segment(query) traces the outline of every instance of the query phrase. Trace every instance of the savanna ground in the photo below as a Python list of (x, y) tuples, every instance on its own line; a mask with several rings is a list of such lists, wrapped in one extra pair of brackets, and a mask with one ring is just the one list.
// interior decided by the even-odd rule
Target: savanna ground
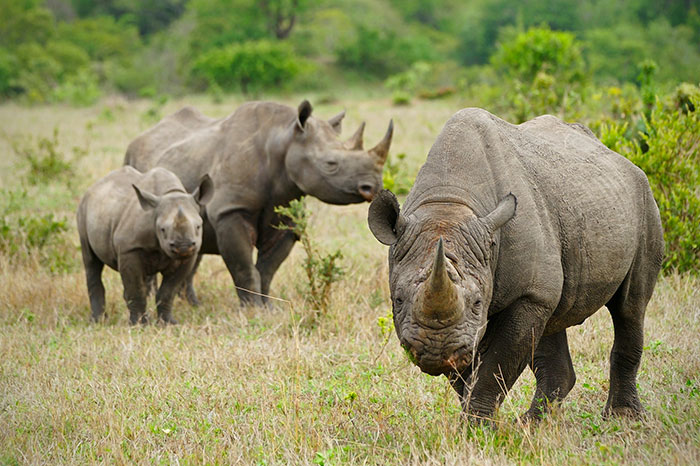
[[(647, 311), (645, 350), (637, 384), (648, 414), (642, 420), (602, 419), (608, 384), (608, 358), (613, 336), (611, 321), (605, 309), (568, 333), (578, 382), (563, 404), (538, 425), (523, 426), (514, 419), (528, 408), (535, 380), (527, 369), (498, 411), (496, 430), (467, 427), (461, 420), (458, 401), (445, 379), (424, 375), (408, 361), (391, 328), (385, 247), (376, 242), (366, 226), (367, 205), (336, 207), (311, 200), (313, 238), (324, 251), (342, 250), (345, 275), (334, 287), (330, 310), (311, 325), (312, 312), (304, 296), (303, 251), (297, 246), (274, 280), (271, 294), (282, 299), (274, 309), (240, 309), (229, 275), (220, 257), (206, 257), (196, 282), (203, 305), (194, 309), (178, 298), (174, 310), (179, 326), (129, 326), (118, 273), (105, 270), (108, 320), (102, 324), (91, 324), (73, 212), (83, 191), (99, 177), (120, 166), (127, 143), (163, 115), (191, 103), (213, 117), (229, 114), (242, 100), (233, 97), (217, 103), (201, 96), (156, 105), (149, 101), (127, 101), (111, 97), (90, 108), (0, 106), (0, 186), (5, 204), (20, 191), (21, 215), (66, 217), (68, 230), (44, 248), (0, 252), (0, 464), (164, 463), (319, 464), (507, 464), (511, 463), (582, 464), (700, 464), (700, 282), (695, 278), (673, 275), (661, 278)], [(397, 123), (391, 158), (404, 153), (402, 176), (414, 176), (443, 124), (454, 111), (469, 104), (458, 99), (427, 102), (396, 108), (385, 97), (350, 93), (337, 100), (308, 95), (281, 99), (292, 105), (309, 96), (316, 116), (328, 118), (344, 108), (348, 111), (343, 134), (349, 137), (362, 119), (367, 120), (366, 146), (380, 140), (391, 117)], [(38, 137), (52, 138), (57, 127), (55, 149), (74, 166), (73, 173), (31, 185), (26, 161), (12, 150), (11, 140), (35, 146)]]

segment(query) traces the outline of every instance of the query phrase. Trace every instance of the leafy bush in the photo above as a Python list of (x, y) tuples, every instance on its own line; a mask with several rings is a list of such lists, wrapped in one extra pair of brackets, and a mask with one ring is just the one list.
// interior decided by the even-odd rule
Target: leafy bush
[(407, 195), (415, 180), (415, 176), (411, 176), (407, 173), (405, 161), (406, 153), (401, 153), (396, 156), (399, 162), (394, 162), (391, 157), (388, 157), (385, 163), (383, 171), (383, 187), (393, 192), (398, 195)]
[(502, 106), (513, 111), (516, 122), (521, 122), (544, 113), (564, 113), (583, 97), (582, 90), (586, 75), (585, 64), (582, 57), (582, 46), (571, 33), (552, 31), (547, 27), (531, 28), (531, 29), (502, 44), (491, 59), (492, 64), (500, 70), (508, 80), (509, 90), (500, 98)]
[[(600, 137), (602, 142), (612, 149), (624, 155), (643, 170), (648, 178), (661, 215), (666, 246), (666, 256), (663, 269), (697, 273), (700, 271), (700, 229), (697, 222), (700, 217), (700, 111), (685, 111), (681, 108), (665, 107), (658, 100), (648, 119), (644, 118), (644, 131), (640, 133), (641, 140), (627, 138), (627, 123), (606, 123), (601, 125)], [(689, 103), (696, 108), (700, 101), (691, 97)]]
[(64, 233), (68, 230), (65, 218), (55, 218), (53, 214), (46, 214), (41, 217), (25, 213), (28, 193), (24, 190), (19, 191), (4, 191), (0, 193), (0, 238), (0, 252), (12, 257), (29, 257), (33, 255), (38, 255), (40, 263), (55, 272), (66, 272), (74, 268), (75, 261), (71, 256)]
[(203, 54), (196, 60), (193, 71), (197, 75), (201, 76), (225, 90), (234, 90), (239, 89), (245, 93), (284, 84), (298, 74), (301, 70), (298, 58), (287, 44), (265, 40), (230, 45), (225, 47), (213, 49)]
[(280, 229), (293, 231), (297, 235), (306, 255), (303, 265), (307, 278), (307, 296), (314, 310), (310, 323), (313, 324), (319, 315), (327, 315), (329, 307), (331, 294), (331, 286), (345, 274), (338, 263), (343, 257), (340, 250), (322, 256), (311, 237), (309, 223), (310, 215), (305, 206), (304, 197), (300, 200), (292, 200), (288, 206), (275, 208), (276, 213), (291, 220), (295, 226), (282, 223), (276, 227)]
[(31, 137), (23, 138), (15, 137), (11, 142), (13, 150), (18, 156), (26, 162), (28, 167), (27, 180), (32, 185), (42, 184), (58, 180), (64, 180), (69, 181), (74, 172), (73, 164), (65, 158), (63, 154), (59, 149), (58, 132), (58, 128), (54, 128), (53, 138), (39, 138), (35, 141)]
[(357, 29), (354, 39), (339, 45), (336, 51), (337, 63), (346, 68), (355, 70), (378, 77), (384, 77), (404, 70), (414, 63), (420, 61), (430, 61), (435, 58), (435, 51), (429, 39), (423, 36), (399, 36), (392, 31), (360, 25)]

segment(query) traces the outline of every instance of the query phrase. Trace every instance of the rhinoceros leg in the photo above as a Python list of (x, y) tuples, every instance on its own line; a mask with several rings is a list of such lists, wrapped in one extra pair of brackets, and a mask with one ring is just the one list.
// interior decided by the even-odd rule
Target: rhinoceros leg
[(607, 305), (613, 320), (614, 328), (614, 342), (610, 357), (610, 386), (608, 398), (604, 411), (604, 415), (619, 415), (636, 417), (643, 413), (644, 409), (639, 399), (636, 386), (636, 376), (641, 360), (643, 345), (643, 320), (648, 297), (638, 295), (630, 293), (624, 283), (621, 288)]
[(157, 311), (159, 319), (168, 324), (176, 324), (177, 322), (172, 316), (172, 307), (174, 298), (176, 293), (182, 286), (185, 280), (197, 259), (193, 258), (189, 263), (185, 263), (174, 269), (163, 273), (163, 279), (160, 287), (157, 292), (156, 297)]
[[(487, 329), (480, 345), (480, 363), (471, 380), (465, 387), (463, 396), (465, 412), (471, 422), (483, 422), (491, 417), (521, 373), (532, 359), (533, 351), (539, 340), (545, 325), (546, 320), (552, 311), (524, 300), (493, 316), (487, 325)], [(469, 384), (473, 388), (469, 392)]]
[(124, 289), (124, 298), (130, 313), (130, 323), (133, 325), (137, 323), (147, 323), (146, 310), (147, 290), (143, 267), (140, 257), (137, 253), (120, 254), (118, 261), (120, 273)]
[(193, 284), (194, 277), (202, 259), (202, 255), (198, 255), (192, 269), (188, 274), (183, 285), (182, 290), (184, 292), (184, 296), (190, 305), (195, 306), (201, 305), (201, 301), (199, 300), (195, 290)]
[(262, 305), (262, 300), (260, 294), (261, 287), (260, 274), (252, 262), (253, 242), (251, 236), (251, 229), (242, 215), (235, 213), (224, 216), (218, 220), (215, 226), (218, 247), (221, 255), (234, 281), (241, 303), (245, 305)]
[(93, 321), (97, 322), (103, 317), (105, 305), (105, 289), (101, 279), (101, 275), (105, 264), (95, 255), (87, 241), (81, 238), (81, 248), (86, 277), (89, 298)]
[(523, 417), (525, 421), (541, 418), (549, 409), (551, 404), (565, 398), (575, 384), (576, 378), (569, 351), (566, 330), (558, 333), (542, 337), (539, 341), (535, 351), (533, 360), (530, 364), (536, 378), (536, 390), (530, 407)]
[[(292, 231), (286, 230), (276, 230), (268, 229), (264, 232), (270, 234), (263, 238), (260, 244), (256, 266), (260, 274), (261, 284), (261, 293), (265, 295), (269, 294), (271, 282), (276, 272), (282, 263), (288, 256), (298, 238)], [(263, 302), (268, 304), (268, 297), (263, 295)]]

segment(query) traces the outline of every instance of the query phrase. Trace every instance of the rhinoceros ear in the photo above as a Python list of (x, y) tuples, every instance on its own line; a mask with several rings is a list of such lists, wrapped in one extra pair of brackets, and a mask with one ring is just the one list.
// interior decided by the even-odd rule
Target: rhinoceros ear
[(342, 128), (342, 121), (345, 117), (346, 111), (344, 110), (330, 119), (329, 118), (328, 122), (336, 133), (336, 134), (340, 135)]
[(194, 200), (200, 205), (204, 205), (208, 203), (211, 199), (213, 195), (214, 191), (214, 186), (213, 182), (208, 174), (205, 174), (202, 178), (199, 185), (192, 193)]
[(379, 242), (386, 245), (393, 245), (397, 240), (397, 227), (401, 220), (399, 203), (395, 195), (390, 190), (382, 190), (374, 198), (368, 210), (368, 224), (371, 231)]
[(484, 220), (488, 226), (491, 232), (494, 232), (500, 228), (514, 216), (517, 208), (517, 198), (510, 192), (506, 197), (501, 200), (495, 209), (484, 218)]
[(311, 105), (308, 101), (309, 100), (305, 100), (301, 102), (298, 108), (297, 126), (299, 130), (304, 131), (306, 122), (310, 116), (313, 109)]
[(138, 188), (134, 183), (132, 185), (135, 191), (140, 204), (143, 210), (147, 211), (156, 207), (160, 202), (161, 198), (147, 191), (143, 191)]

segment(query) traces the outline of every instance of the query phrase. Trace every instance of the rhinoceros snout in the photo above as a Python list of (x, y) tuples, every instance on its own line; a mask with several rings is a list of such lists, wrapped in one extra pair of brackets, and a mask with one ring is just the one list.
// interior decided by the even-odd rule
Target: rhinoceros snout
[(173, 254), (183, 257), (188, 257), (195, 253), (196, 247), (196, 243), (193, 241), (189, 241), (180, 243), (172, 242), (169, 245)]
[(377, 190), (373, 184), (365, 183), (360, 183), (358, 186), (358, 191), (361, 196), (368, 202), (372, 201)]

